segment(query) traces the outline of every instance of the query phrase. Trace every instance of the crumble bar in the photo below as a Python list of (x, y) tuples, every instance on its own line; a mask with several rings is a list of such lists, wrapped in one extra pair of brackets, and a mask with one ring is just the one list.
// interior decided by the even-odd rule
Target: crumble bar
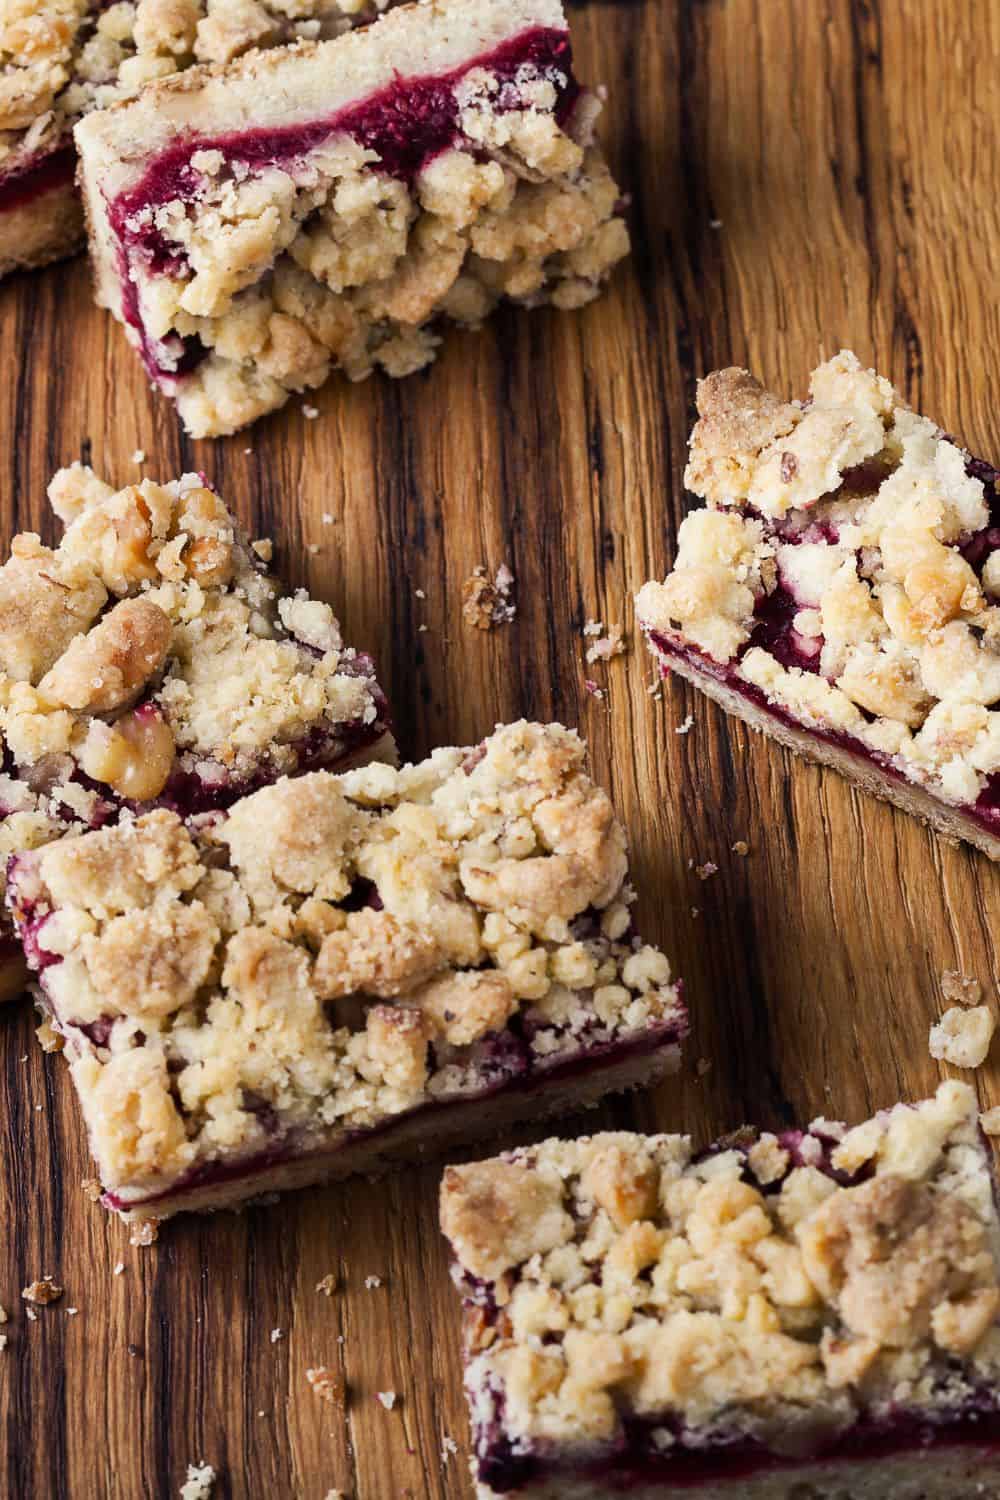
[(74, 182), (76, 159), (72, 138), (73, 124), (87, 112), (136, 95), (146, 83), (199, 63), (225, 63), (251, 49), (340, 34), (348, 26), (372, 20), (386, 5), (386, 0), (117, 0), (5, 0), (0, 9), (0, 274), (44, 264), (73, 252), (84, 242), (83, 210)]
[(624, 834), (607, 797), (584, 773), (584, 746), (573, 731), (521, 722), (498, 730), (476, 749), (442, 749), (401, 771), (378, 763), (337, 776), (321, 771), (264, 788), (227, 809), (186, 822), (165, 808), (13, 858), (8, 871), (8, 899), (49, 1020), (62, 1036), (109, 1207), (140, 1222), (184, 1210), (233, 1206), (252, 1196), (383, 1166), (392, 1158), (492, 1132), (508, 1121), (591, 1104), (608, 1091), (649, 1082), (677, 1068), (686, 1015), (665, 956), (633, 936)]
[(154, 384), (173, 397), (191, 436), (230, 434), (340, 370), (356, 381), (378, 367), (402, 377), (431, 362), (440, 340), (432, 328), (443, 317), (478, 327), (501, 298), (575, 308), (592, 299), (629, 246), (616, 187), (592, 135), (600, 104), (573, 79), (569, 36), (560, 0), (424, 0), (335, 40), (252, 55), (225, 68), (200, 68), (148, 86), (137, 100), (87, 116), (76, 129), (99, 302), (122, 321)]
[[(300, 592), (286, 593), (266, 571), (217, 493), (196, 474), (164, 486), (149, 480), (117, 491), (80, 464), (57, 473), (48, 495), (66, 530), (54, 550), (30, 532), (15, 537), (0, 576), (0, 870), (11, 855), (65, 835), (104, 826), (122, 815), (161, 805), (182, 816), (214, 810), (281, 776), (395, 753), (371, 659), (345, 646), (331, 607)], [(23, 988), (24, 968), (18, 947), (8, 926), (0, 934), (0, 990), (6, 998)]]
[(996, 859), (1000, 856), (1000, 599), (1000, 501), (996, 469), (968, 455), (929, 420), (909, 410), (888, 382), (844, 351), (814, 371), (807, 403), (785, 403), (744, 370), (721, 370), (701, 382), (685, 483), (708, 503), (681, 523), (675, 567), (664, 583), (648, 583), (636, 597), (638, 619), (662, 668), (688, 678), (726, 709), (799, 753), (834, 767), (865, 789), (915, 814), (952, 839), (963, 838)]
[(554, 1140), (444, 1172), (440, 1218), (455, 1255), (454, 1278), (463, 1296), (466, 1375), (480, 1500), (591, 1500), (623, 1492), (643, 1500), (968, 1500), (1000, 1492), (1000, 1235), (991, 1162), (978, 1126), (975, 1093), (965, 1085), (945, 1082), (932, 1100), (886, 1111), (852, 1130), (827, 1121), (777, 1135), (745, 1129), (696, 1155), (684, 1136), (609, 1133), (573, 1141)]

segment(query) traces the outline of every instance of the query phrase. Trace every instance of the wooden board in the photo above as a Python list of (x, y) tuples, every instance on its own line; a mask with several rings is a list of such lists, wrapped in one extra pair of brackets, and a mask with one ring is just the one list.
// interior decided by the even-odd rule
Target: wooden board
[[(798, 395), (818, 357), (849, 344), (978, 453), (1000, 460), (1000, 232), (1000, 5), (994, 0), (606, 0), (573, 10), (581, 74), (610, 86), (605, 135), (630, 204), (636, 255), (603, 301), (579, 314), (503, 314), (481, 335), (452, 336), (435, 368), (406, 382), (327, 388), (312, 423), (295, 407), (244, 436), (216, 444), (185, 443), (167, 406), (149, 394), (119, 328), (90, 306), (85, 264), (78, 262), (0, 287), (0, 482), (4, 545), (15, 528), (51, 531), (43, 496), (50, 471), (81, 454), (120, 483), (135, 477), (137, 448), (155, 477), (203, 467), (257, 534), (274, 535), (285, 572), (335, 602), (350, 640), (376, 650), (407, 755), (478, 738), (498, 721), (526, 714), (580, 724), (630, 830), (642, 922), (684, 975), (695, 1024), (684, 1076), (652, 1097), (608, 1105), (586, 1123), (688, 1128), (699, 1140), (750, 1118), (775, 1127), (824, 1112), (854, 1117), (936, 1085), (926, 1041), (945, 968), (976, 975), (996, 1001), (998, 870), (752, 736), (679, 684), (655, 702), (642, 650), (590, 674), (608, 689), (604, 703), (586, 694), (581, 627), (588, 618), (632, 624), (631, 593), (650, 575), (662, 576), (685, 505), (681, 477), (696, 374), (734, 360)], [(454, 1307), (435, 1219), (436, 1168), (305, 1194), (245, 1215), (174, 1223), (153, 1249), (140, 1250), (79, 1191), (89, 1165), (64, 1065), (36, 1049), (27, 1006), (0, 1016), (0, 1301), (12, 1313), (0, 1366), (0, 1491), (14, 1500), (130, 1500), (177, 1495), (189, 1461), (207, 1460), (220, 1472), (216, 1495), (244, 1500), (321, 1500), (333, 1486), (361, 1500), (462, 1500), (470, 1494)], [(518, 620), (489, 636), (462, 626), (460, 585), (476, 564), (508, 562), (518, 579)], [(322, 1363), (343, 1372), (351, 1394), (345, 1413), (316, 1399), (304, 1371)], [(66, 1285), (64, 1300), (27, 1322), (19, 1289), (45, 1271)], [(1000, 1100), (1000, 1070), (988, 1066), (976, 1078), (984, 1105)], [(331, 1271), (339, 1286), (329, 1300), (313, 1288)], [(390, 1388), (400, 1399), (390, 1413), (375, 1398)], [(719, 864), (703, 884), (690, 865)]]

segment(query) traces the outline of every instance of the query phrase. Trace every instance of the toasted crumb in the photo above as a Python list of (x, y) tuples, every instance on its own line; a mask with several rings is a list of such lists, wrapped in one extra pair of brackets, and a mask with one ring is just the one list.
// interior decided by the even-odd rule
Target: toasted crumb
[(130, 1245), (137, 1247), (143, 1247), (148, 1246), (156, 1242), (158, 1235), (159, 1220), (152, 1218), (136, 1222), (132, 1227), (130, 1237)]
[(606, 634), (592, 641), (586, 652), (586, 660), (588, 664), (600, 661), (607, 661), (624, 654), (627, 648), (620, 625), (610, 625)]
[(421, 601), (426, 599), (426, 593), (421, 587), (414, 590), (414, 597)]
[(21, 1294), (23, 1299), (28, 1302), (39, 1305), (46, 1305), (56, 1301), (63, 1296), (63, 1287), (56, 1284), (50, 1276), (44, 1276), (23, 1289)]
[(334, 524), (335, 519), (333, 514), (325, 511), (321, 516), (321, 521), (322, 525), (327, 526)]
[(251, 548), (262, 561), (269, 562), (273, 559), (273, 542), (270, 538), (257, 539), (251, 543)]
[(210, 1500), (214, 1483), (217, 1476), (214, 1468), (204, 1462), (198, 1465), (188, 1464), (186, 1480), (180, 1491), (181, 1500)]
[(745, 857), (749, 852), (749, 845), (746, 841), (741, 839), (736, 841), (732, 846), (732, 852), (741, 857)]
[(982, 985), (976, 978), (964, 974), (956, 970), (946, 970), (941, 975), (941, 991), (945, 1000), (966, 1006), (974, 1006), (979, 1004), (982, 998)]
[(393, 1391), (386, 1391), (384, 1392), (377, 1392), (377, 1399), (385, 1409), (391, 1411), (395, 1406), (397, 1402), (397, 1394)]
[(718, 872), (718, 866), (713, 862), (709, 861), (694, 867), (696, 875), (700, 880), (704, 881), (708, 879)]
[(343, 1400), (344, 1392), (343, 1382), (338, 1374), (327, 1367), (316, 1367), (306, 1369), (306, 1378), (314, 1393), (321, 1399), (330, 1404), (337, 1404)]
[(694, 724), (693, 714), (689, 714), (680, 726), (675, 727), (674, 732), (678, 735), (685, 735), (689, 733)]
[(9, 1321), (7, 1310), (2, 1306), (0, 1306), (0, 1327)]
[(514, 575), (506, 564), (501, 565), (491, 583), (485, 565), (478, 566), (462, 585), (463, 606), (462, 613), (466, 623), (475, 629), (488, 630), (513, 620), (516, 614), (516, 606), (512, 601), (512, 594), (515, 582)]
[(596, 619), (590, 619), (585, 624), (582, 630), (583, 637), (595, 638), (601, 635), (604, 628), (603, 621)]
[(280, 1327), (274, 1327), (270, 1333), (270, 1343), (275, 1344), (285, 1339), (286, 1335), (286, 1331)]
[(980, 1125), (984, 1133), (990, 1136), (1000, 1135), (1000, 1107), (995, 1106), (981, 1113), (979, 1119)]
[(96, 1202), (100, 1199), (102, 1188), (99, 1179), (91, 1177), (83, 1180), (81, 1184), (83, 1192), (91, 1202)]
[(54, 1028), (48, 1018), (44, 1018), (36, 1029), (36, 1038), (43, 1051), (47, 1053), (61, 1052), (65, 1045), (65, 1040)]
[(929, 1039), (930, 1056), (938, 1060), (944, 1060), (958, 1067), (975, 1068), (985, 1061), (996, 1025), (996, 1019), (988, 1006), (978, 1006), (970, 1009), (958, 1007), (949, 1008), (937, 1023), (931, 1027)]
[(323, 1293), (327, 1297), (331, 1296), (336, 1287), (336, 1277), (334, 1273), (327, 1273), (316, 1285), (315, 1291)]

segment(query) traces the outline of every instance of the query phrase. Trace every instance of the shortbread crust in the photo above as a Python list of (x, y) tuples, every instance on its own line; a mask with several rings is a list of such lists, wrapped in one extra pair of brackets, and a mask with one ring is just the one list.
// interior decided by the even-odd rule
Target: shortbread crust
[(226, 68), (198, 68), (149, 86), (137, 100), (88, 116), (76, 129), (99, 300), (123, 322), (154, 383), (174, 397), (189, 434), (199, 437), (231, 433), (341, 370), (355, 380), (379, 368), (396, 377), (412, 373), (434, 358), (442, 318), (477, 327), (501, 299), (571, 308), (591, 300), (629, 246), (616, 187), (593, 137), (599, 103), (574, 80), (569, 36), (560, 0), (427, 0), (395, 10), (370, 26), (330, 41), (252, 55)]
[(401, 771), (377, 764), (338, 776), (322, 771), (264, 788), (227, 809), (186, 822), (165, 809), (16, 857), (9, 868), (8, 899), (51, 1026), (63, 1039), (109, 1206), (132, 1218), (163, 1217), (180, 1209), (232, 1206), (262, 1192), (338, 1175), (496, 1128), (511, 1119), (589, 1104), (609, 1089), (649, 1081), (676, 1068), (687, 1021), (666, 957), (633, 936), (624, 835), (606, 795), (584, 774), (584, 747), (572, 731), (521, 722), (498, 730), (477, 749), (444, 749)]
[(834, 766), (860, 785), (990, 854), (1000, 858), (1000, 691), (1000, 504), (996, 470), (966, 453), (929, 421), (908, 409), (892, 386), (845, 351), (815, 370), (807, 403), (782, 402), (745, 370), (722, 370), (701, 382), (686, 482), (708, 505), (688, 515), (680, 529), (675, 567), (664, 583), (647, 583), (636, 599), (639, 621), (664, 671), (676, 671), (751, 724), (806, 755)]
[(966, 1500), (993, 1492), (1000, 1477), (1000, 1235), (992, 1170), (971, 1088), (945, 1082), (934, 1098), (915, 1106), (900, 1105), (851, 1130), (829, 1120), (778, 1135), (746, 1129), (696, 1155), (684, 1136), (609, 1133), (572, 1141), (554, 1140), (444, 1172), (441, 1221), (456, 1258), (454, 1276), (463, 1296), (466, 1367), (479, 1495), (574, 1500), (620, 1492), (667, 1500), (689, 1495), (827, 1500), (849, 1496)]

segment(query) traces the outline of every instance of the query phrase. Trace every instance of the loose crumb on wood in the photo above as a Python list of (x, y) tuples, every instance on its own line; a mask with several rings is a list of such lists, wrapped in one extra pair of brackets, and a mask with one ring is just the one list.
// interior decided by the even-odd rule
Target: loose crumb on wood
[(703, 1077), (710, 1071), (712, 1064), (710, 1059), (704, 1058), (700, 1058), (696, 1064), (696, 1072), (699, 1077)]
[(81, 1186), (86, 1197), (92, 1202), (98, 1202), (101, 1196), (102, 1188), (100, 1181), (96, 1178), (88, 1178), (83, 1180)]
[(514, 575), (506, 564), (501, 564), (491, 583), (487, 568), (483, 565), (478, 566), (462, 585), (462, 614), (466, 624), (473, 628), (487, 631), (503, 624), (509, 623), (516, 617), (516, 605), (513, 601)]
[(331, 1296), (336, 1287), (336, 1277), (334, 1273), (327, 1273), (316, 1285), (316, 1291), (328, 1297)]
[(606, 697), (606, 692), (597, 682), (591, 679), (584, 679), (584, 686), (587, 693), (596, 700), (600, 702), (604, 701)]
[(956, 970), (945, 970), (941, 975), (940, 981), (942, 994), (945, 1000), (965, 1006), (977, 1006), (982, 1000), (982, 986), (978, 979)]
[(304, 417), (308, 420), (315, 420), (320, 416), (319, 408), (312, 405), (308, 405), (304, 404), (301, 409)]
[(23, 1289), (21, 1295), (25, 1301), (38, 1305), (45, 1305), (55, 1302), (62, 1297), (64, 1289), (53, 1281), (50, 1276), (44, 1276)]
[(34, 1322), (38, 1321), (38, 1315), (30, 1305), (25, 1309), (26, 1315), (29, 1321)]
[(703, 864), (694, 867), (696, 876), (703, 882), (715, 875), (718, 871), (718, 865), (711, 861), (708, 861)]
[(990, 1008), (984, 1005), (971, 1008), (951, 1007), (930, 1030), (929, 1049), (932, 1058), (945, 1061), (962, 1068), (977, 1068), (986, 1060), (997, 1021)]
[(595, 635), (592, 626), (596, 626), (596, 638), (592, 639), (586, 650), (586, 662), (590, 664), (609, 661), (626, 653), (627, 645), (620, 625), (614, 624), (609, 626), (605, 634), (600, 634), (603, 627), (601, 622), (590, 622), (584, 628), (584, 635)]
[(132, 456), (132, 464), (141, 465), (146, 462), (146, 454), (144, 450), (140, 448), (135, 450)]
[(990, 1136), (1000, 1135), (1000, 1107), (995, 1106), (985, 1111), (980, 1114), (980, 1124), (984, 1133)]
[(736, 840), (732, 846), (732, 852), (741, 857), (746, 857), (749, 852), (749, 845), (746, 840)]
[(376, 1275), (371, 1275), (365, 1278), (364, 1284), (366, 1289), (370, 1290), (379, 1288), (382, 1284), (382, 1278)]
[(149, 1218), (133, 1224), (130, 1236), (130, 1244), (134, 1247), (145, 1247), (154, 1244), (158, 1237), (159, 1219)]
[(199, 1464), (189, 1464), (187, 1470), (187, 1478), (180, 1491), (181, 1500), (210, 1500), (217, 1475), (215, 1469), (210, 1465), (203, 1462)]
[(112, 1274), (116, 1277), (121, 1276), (125, 1270), (125, 1263), (119, 1260), (114, 1266)]
[(284, 1329), (280, 1327), (274, 1327), (270, 1333), (270, 1343), (275, 1344), (285, 1339), (286, 1333)]
[(681, 725), (675, 727), (674, 732), (677, 735), (688, 735), (694, 724), (694, 719), (692, 713), (688, 715)]
[(377, 1392), (377, 1398), (381, 1405), (388, 1411), (392, 1411), (397, 1403), (398, 1398), (396, 1392), (391, 1391)]
[(260, 559), (265, 562), (269, 562), (273, 560), (273, 541), (269, 538), (256, 539), (251, 544), (251, 548)]
[(337, 1404), (343, 1401), (344, 1387), (340, 1376), (334, 1371), (327, 1367), (314, 1367), (306, 1369), (306, 1378), (313, 1392), (321, 1399), (330, 1404)]
[(441, 1454), (442, 1465), (447, 1466), (449, 1459), (458, 1453), (458, 1444), (451, 1436), (447, 1434), (443, 1436)]

